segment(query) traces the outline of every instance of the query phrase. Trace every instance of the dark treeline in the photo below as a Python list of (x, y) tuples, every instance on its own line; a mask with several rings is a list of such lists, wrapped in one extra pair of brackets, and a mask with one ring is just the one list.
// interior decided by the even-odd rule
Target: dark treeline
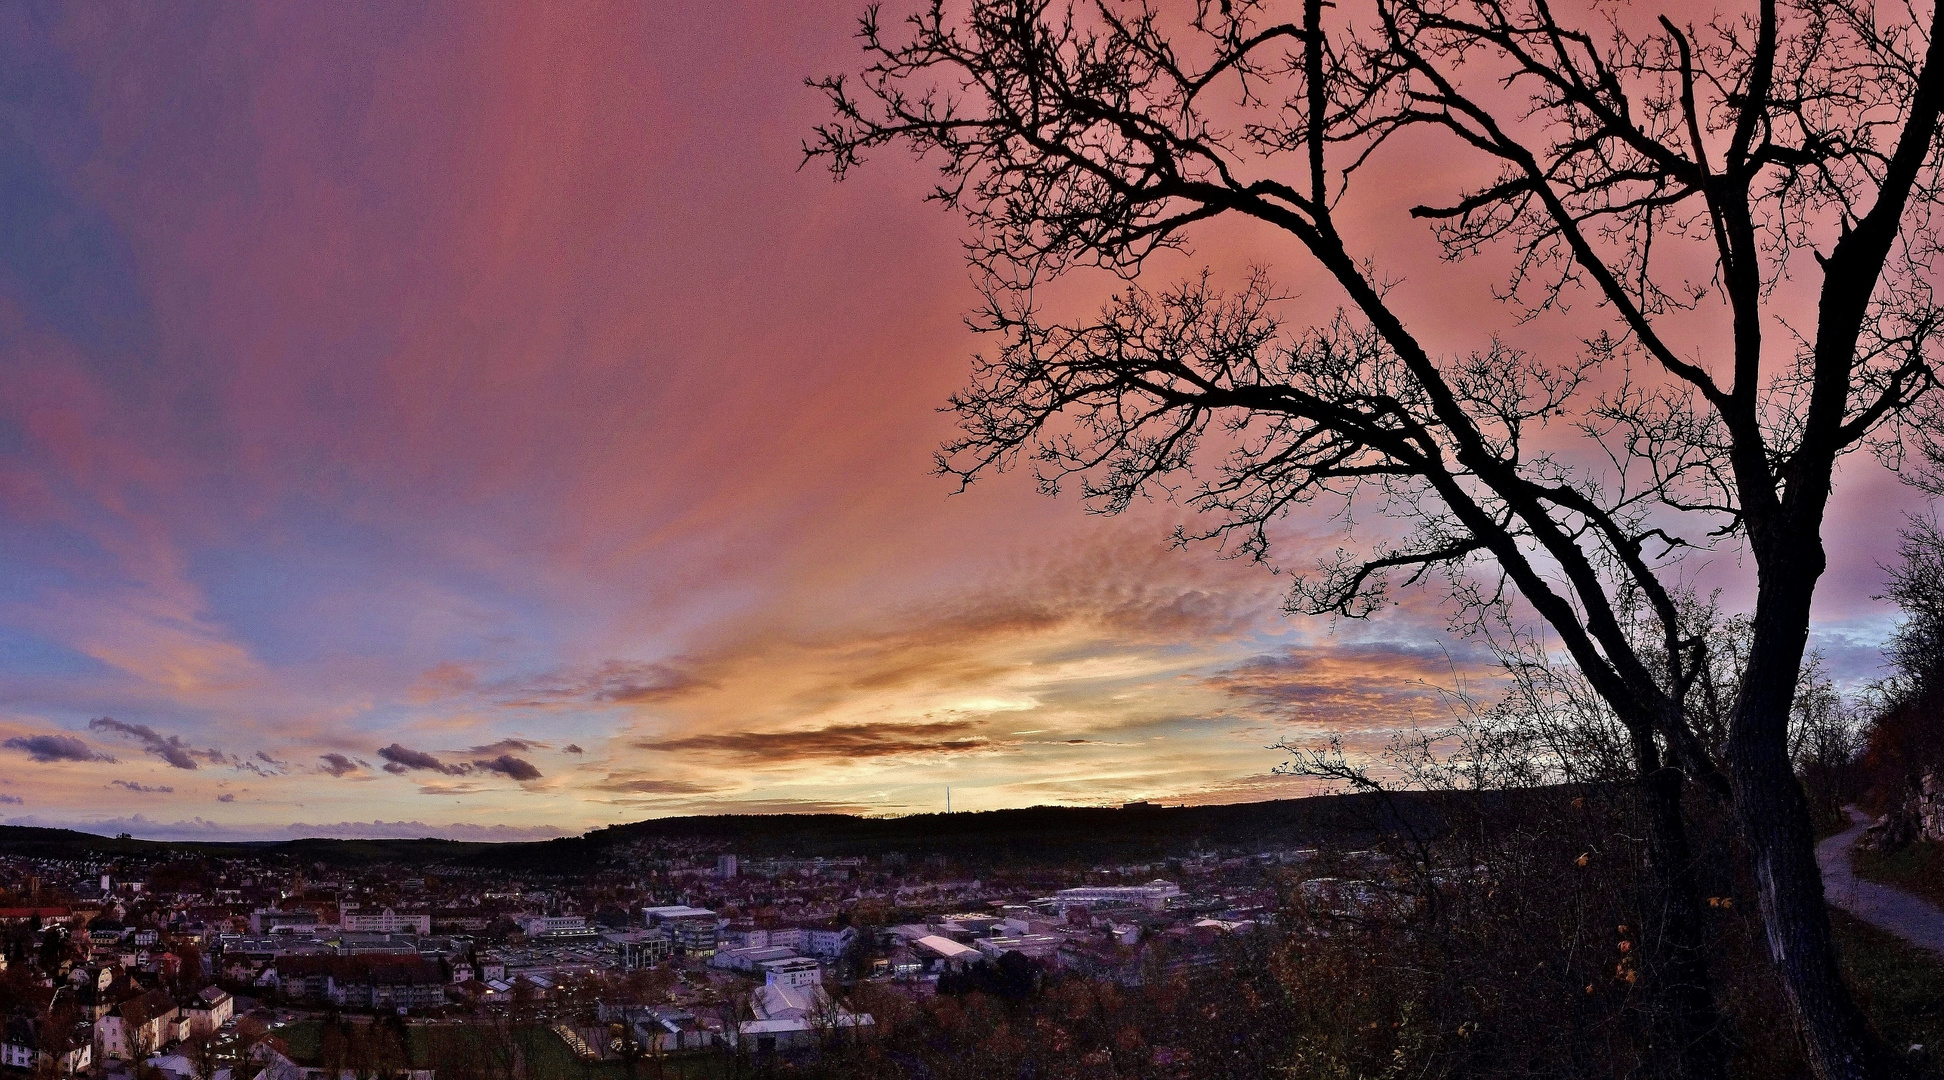
[(569, 876), (600, 869), (620, 848), (661, 843), (732, 850), (749, 857), (950, 856), (956, 864), (971, 867), (1068, 863), (1093, 859), (1161, 859), (1194, 850), (1281, 847), (1327, 841), (1356, 844), (1397, 828), (1386, 815), (1405, 815), (1419, 828), (1435, 828), (1439, 797), (1430, 793), (1391, 800), (1375, 812), (1359, 794), (1224, 805), (1110, 808), (1044, 806), (1010, 810), (868, 818), (840, 814), (780, 815), (739, 814), (663, 818), (605, 828), (580, 836), (540, 842), (490, 843), (437, 840), (350, 840), (323, 838), (261, 843), (166, 842), (104, 837), (73, 830), (0, 826), (0, 851), (25, 856), (59, 858), (126, 856), (162, 858), (185, 854), (255, 858), (285, 857), (343, 865), (389, 862), (413, 865), (451, 864), (486, 869)]
[(635, 844), (691, 844), (735, 851), (747, 857), (946, 856), (965, 868), (1067, 864), (1092, 860), (1133, 861), (1161, 859), (1196, 849), (1253, 849), (1309, 844), (1325, 839), (1353, 843), (1396, 828), (1383, 814), (1402, 814), (1427, 827), (1439, 812), (1431, 795), (1390, 803), (1374, 815), (1364, 795), (1350, 795), (1206, 806), (1099, 808), (1043, 806), (1008, 810), (870, 818), (836, 814), (796, 815), (723, 815), (656, 819), (597, 830), (580, 837), (540, 843), (496, 845), (465, 858), (469, 865), (534, 872), (568, 873), (595, 866), (614, 849)]
[(1900, 562), (1892, 568), (1887, 595), (1906, 615), (1885, 651), (1891, 670), (1873, 694), (1866, 749), (1852, 774), (1837, 778), (1843, 793), (1855, 792), (1873, 809), (1888, 815), (1892, 845), (1913, 839), (1918, 827), (1912, 812), (1928, 778), (1934, 786), (1944, 774), (1944, 536), (1935, 517), (1914, 519), (1904, 534)]

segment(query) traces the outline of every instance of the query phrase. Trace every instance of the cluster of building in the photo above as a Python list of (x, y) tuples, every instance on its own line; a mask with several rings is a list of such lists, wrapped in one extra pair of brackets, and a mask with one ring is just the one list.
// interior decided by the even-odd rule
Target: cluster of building
[[(98, 1062), (142, 1059), (166, 1047), (212, 1035), (231, 1021), (236, 1004), (232, 994), (208, 981), (193, 943), (165, 941), (159, 931), (128, 927), (108, 918), (81, 925), (66, 908), (0, 908), (0, 930), (11, 946), (0, 958), (0, 969), (23, 963), (32, 966), (41, 977), (27, 983), (26, 993), (9, 1002), (0, 1031), (0, 1066), (39, 1072), (50, 1068), (61, 1075), (85, 1074)], [(32, 957), (18, 957), (23, 941), (35, 947)]]
[[(15, 936), (0, 960), (33, 967), (40, 998), (1, 1004), (0, 1066), (35, 1067), (53, 1060), (59, 1071), (79, 1074), (114, 1058), (133, 1060), (224, 1029), (239, 1001), (288, 1009), (462, 1017), (499, 1009), (557, 1024), (574, 1053), (601, 1056), (636, 1046), (674, 1052), (728, 1044), (780, 1050), (839, 1031), (868, 1033), (874, 1019), (844, 1006), (850, 986), (874, 980), (893, 992), (929, 995), (945, 976), (1016, 954), (1044, 970), (1137, 984), (1185, 966), (1211, 962), (1225, 939), (1252, 930), (1276, 901), (1269, 870), (1308, 858), (1306, 852), (1208, 853), (1156, 864), (1038, 869), (980, 879), (955, 876), (944, 860), (901, 857), (742, 859), (735, 854), (664, 845), (622, 851), (605, 866), (574, 877), (529, 880), (460, 867), (336, 867), (288, 858), (202, 858), (192, 865), (125, 858), (88, 863), (0, 856), (0, 902), (22, 902), (0, 914)], [(1361, 895), (1355, 880), (1329, 888), (1328, 899)]]

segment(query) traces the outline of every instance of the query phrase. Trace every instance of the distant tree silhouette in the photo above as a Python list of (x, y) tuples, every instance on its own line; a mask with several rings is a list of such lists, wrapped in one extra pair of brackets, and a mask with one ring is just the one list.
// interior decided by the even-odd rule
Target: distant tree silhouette
[(1905, 616), (1886, 649), (1893, 671), (1882, 687), (1883, 699), (1871, 726), (1863, 764), (1875, 797), (1892, 816), (1889, 841), (1893, 845), (1914, 837), (1918, 825), (1909, 815), (1908, 797), (1927, 773), (1944, 767), (1944, 533), (1934, 516), (1914, 519), (1903, 533), (1899, 563), (1892, 567), (1886, 598), (1896, 603)]
[(940, 973), (936, 991), (941, 994), (959, 994), (979, 992), (1010, 1000), (1019, 1000), (1030, 996), (1038, 990), (1044, 978), (1044, 967), (1017, 951), (1009, 951), (994, 960), (982, 960), (966, 965), (960, 970)]
[[(1685, 1075), (1723, 1074), (1681, 798), (1684, 780), (1733, 802), (1754, 868), (1769, 944), (1815, 1069), (1824, 1077), (1878, 1076), (1892, 1069), (1840, 977), (1813, 848), (1811, 812), (1790, 760), (1789, 721), (1825, 551), (1820, 536), (1838, 457), (1866, 444), (1892, 451), (1935, 380), (1938, 116), (1944, 97), (1944, 9), (1877, 8), (1845, 0), (1763, 0), (1704, 25), (1602, 12), (1578, 26), (1542, 0), (1375, 0), (1356, 5), (1204, 0), (1173, 14), (1139, 1), (936, 0), (891, 33), (873, 8), (862, 20), (862, 77), (817, 79), (835, 114), (805, 148), (842, 177), (872, 151), (897, 145), (929, 155), (943, 171), (931, 198), (964, 214), (985, 299), (973, 322), (1002, 341), (952, 403), (964, 427), (938, 464), (962, 483), (1027, 460), (1049, 492), (1073, 480), (1094, 510), (1112, 514), (1151, 494), (1181, 498), (1213, 524), (1180, 534), (1267, 560), (1273, 524), (1294, 508), (1320, 503), (1348, 522), (1387, 518), (1395, 529), (1362, 532), (1291, 592), (1291, 611), (1358, 617), (1377, 609), (1395, 587), (1442, 579), (1465, 619), (1486, 620), (1518, 596), (1545, 622), (1624, 730), (1649, 817), (1649, 862), (1663, 894), (1653, 940), (1666, 943), (1671, 1045)], [(1428, 324), (1365, 252), (1387, 146), (1479, 182), (1410, 212), (1458, 259), (1502, 251), (1510, 260), (1503, 324), (1572, 311), (1578, 356), (1527, 355), (1485, 331), (1469, 349), (1440, 352)], [(1157, 290), (1134, 283), (1156, 251), (1182, 249), (1197, 224), (1226, 216), (1265, 225), (1336, 283), (1344, 310), (1320, 325), (1292, 330), (1277, 319), (1284, 293), (1262, 272), (1228, 292), (1207, 275)], [(1698, 735), (1688, 697), (1711, 661), (1709, 637), (1682, 596), (1689, 555), (1726, 539), (1743, 543), (1756, 568), (1756, 598), (1727, 721), (1726, 768)], [(1055, 317), (1037, 305), (1047, 283), (1082, 268), (1106, 269), (1128, 282), (1094, 319)]]

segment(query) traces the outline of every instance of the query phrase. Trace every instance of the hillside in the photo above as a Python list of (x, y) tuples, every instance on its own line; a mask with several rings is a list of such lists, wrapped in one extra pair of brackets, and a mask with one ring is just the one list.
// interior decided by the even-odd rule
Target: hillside
[[(1161, 859), (1195, 850), (1276, 847), (1331, 843), (1358, 847), (1408, 824), (1415, 832), (1435, 829), (1444, 802), (1462, 796), (1415, 793), (1392, 796), (1346, 795), (1214, 806), (1101, 808), (1049, 807), (877, 819), (835, 814), (694, 816), (655, 819), (603, 828), (580, 836), (547, 841), (494, 844), (433, 839), (387, 840), (308, 839), (249, 843), (170, 842), (112, 838), (66, 829), (0, 826), (0, 853), (60, 859), (202, 855), (261, 858), (282, 856), (336, 865), (370, 865), (388, 862), (428, 867), (440, 864), (511, 872), (570, 875), (598, 868), (619, 850), (632, 846), (688, 846), (735, 851), (746, 858), (878, 856), (896, 852), (914, 860), (941, 856), (967, 867)], [(1517, 794), (1500, 794), (1494, 802), (1517, 803)]]
[(290, 841), (222, 842), (156, 841), (109, 837), (68, 829), (0, 825), (0, 854), (50, 859), (91, 860), (121, 857), (167, 858), (189, 855), (208, 855), (234, 858), (287, 856), (304, 861), (341, 865), (370, 865), (387, 862), (432, 864), (453, 862), (494, 845), (432, 838), (389, 840), (310, 838)]
[(1201, 849), (1295, 846), (1323, 843), (1361, 846), (1407, 822), (1415, 829), (1435, 828), (1442, 796), (1414, 793), (1384, 799), (1366, 794), (1211, 806), (1101, 808), (1051, 807), (878, 818), (843, 815), (719, 815), (657, 819), (603, 828), (578, 837), (535, 843), (497, 845), (464, 859), (466, 865), (532, 873), (577, 873), (598, 866), (612, 850), (632, 844), (687, 843), (734, 851), (746, 858), (876, 856), (895, 852), (913, 859), (941, 856), (969, 868), (1081, 862), (1154, 860)]

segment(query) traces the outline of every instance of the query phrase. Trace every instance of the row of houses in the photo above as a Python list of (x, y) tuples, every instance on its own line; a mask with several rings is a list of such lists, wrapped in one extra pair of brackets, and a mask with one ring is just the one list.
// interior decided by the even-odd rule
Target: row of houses
[(62, 1075), (73, 1075), (91, 1068), (93, 1060), (93, 1043), (91, 1030), (85, 1024), (62, 1040), (31, 1017), (19, 1016), (8, 1020), (0, 1037), (0, 1066), (35, 1072), (51, 1064)]
[[(87, 1071), (97, 1059), (139, 1060), (191, 1037), (213, 1034), (233, 1017), (234, 998), (213, 985), (180, 1005), (163, 989), (146, 990), (112, 1004), (90, 1021), (87, 1009), (79, 1026), (63, 1038), (32, 1017), (17, 1016), (8, 1020), (0, 1037), (0, 1065), (35, 1071), (51, 1064), (63, 1076)], [(56, 994), (72, 989), (64, 986)]]
[(354, 956), (311, 955), (280, 958), (261, 981), (280, 990), (287, 1000), (377, 1010), (433, 1008), (446, 1003), (449, 978), (441, 963), (418, 956), (376, 955)]
[(761, 1053), (805, 1045), (835, 1033), (865, 1034), (876, 1030), (871, 1014), (850, 1012), (832, 999), (822, 984), (822, 966), (816, 959), (793, 955), (768, 959), (754, 965), (765, 977), (749, 997), (750, 1018), (731, 1024), (684, 1009), (662, 1006), (599, 1006), (602, 1021), (626, 1025), (637, 1044), (672, 1051), (718, 1046), (748, 1046)]

